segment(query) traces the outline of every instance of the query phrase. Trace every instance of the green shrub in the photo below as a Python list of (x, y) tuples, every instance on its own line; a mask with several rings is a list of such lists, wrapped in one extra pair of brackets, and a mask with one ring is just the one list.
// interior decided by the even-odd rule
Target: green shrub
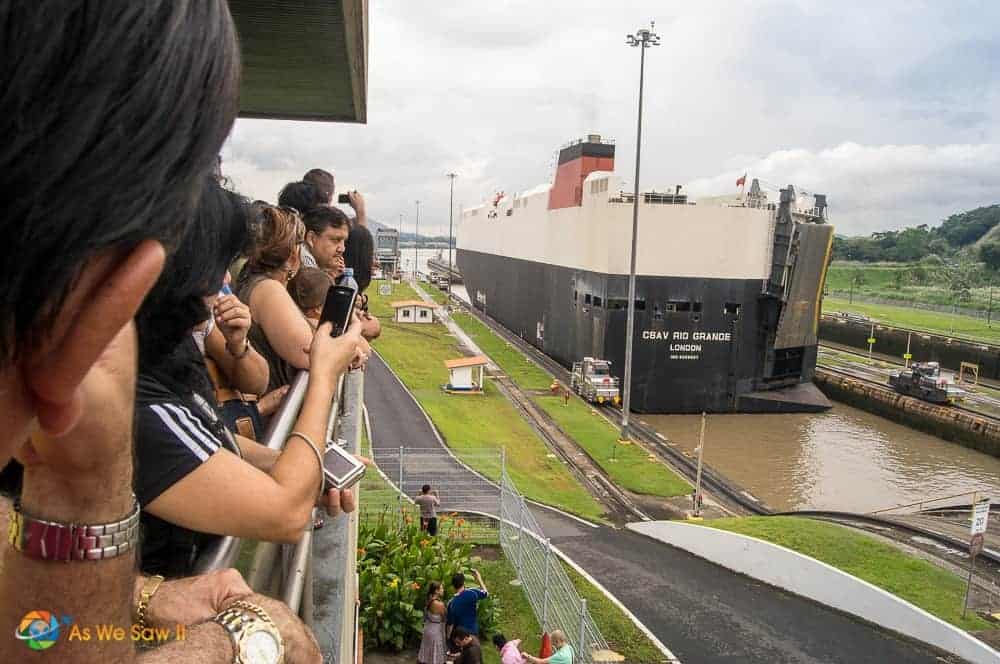
[[(446, 602), (452, 595), (450, 580), (453, 574), (460, 572), (468, 575), (475, 560), (471, 555), (472, 546), (469, 540), (469, 525), (455, 515), (439, 517), (439, 536), (430, 538), (413, 518), (387, 509), (377, 517), (363, 520), (359, 527), (358, 548), (358, 568), (361, 598), (360, 622), (364, 631), (366, 647), (399, 650), (419, 643), (422, 634), (424, 609), (429, 582), (437, 581), (443, 585)], [(484, 635), (497, 625), (498, 610), (491, 598), (479, 603), (479, 623)]]

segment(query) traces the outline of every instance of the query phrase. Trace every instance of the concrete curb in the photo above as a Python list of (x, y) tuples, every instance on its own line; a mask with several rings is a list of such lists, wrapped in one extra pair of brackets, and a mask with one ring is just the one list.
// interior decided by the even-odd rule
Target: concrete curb
[(953, 626), (908, 602), (884, 590), (824, 563), (787, 548), (744, 535), (697, 525), (662, 521), (627, 525), (629, 529), (647, 537), (676, 547), (728, 569), (860, 618), (885, 629), (956, 655), (975, 664), (997, 664), (1000, 660), (1000, 653), (962, 630)]

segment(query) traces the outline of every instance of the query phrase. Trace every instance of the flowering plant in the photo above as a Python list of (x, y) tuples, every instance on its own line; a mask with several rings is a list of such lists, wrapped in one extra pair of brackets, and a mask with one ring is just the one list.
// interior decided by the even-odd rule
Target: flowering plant
[[(450, 522), (437, 537), (430, 537), (413, 522), (402, 519), (392, 511), (385, 510), (376, 518), (364, 519), (359, 527), (358, 550), (358, 568), (361, 597), (360, 621), (364, 631), (366, 647), (383, 648), (399, 651), (410, 645), (419, 643), (423, 627), (423, 615), (429, 583), (436, 581), (442, 585), (445, 602), (453, 595), (450, 581), (453, 574), (471, 572), (471, 547), (468, 541), (468, 526), (458, 521)], [(480, 626), (485, 634), (496, 625), (497, 612), (493, 599), (480, 602)]]

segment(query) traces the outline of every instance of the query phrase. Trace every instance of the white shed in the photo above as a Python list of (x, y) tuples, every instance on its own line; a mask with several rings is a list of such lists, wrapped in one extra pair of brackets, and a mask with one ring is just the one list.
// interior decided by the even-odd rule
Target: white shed
[(449, 383), (445, 387), (446, 391), (465, 392), (481, 392), (483, 387), (485, 368), (489, 360), (483, 356), (474, 356), (444, 361), (449, 373)]
[(393, 321), (401, 323), (433, 323), (433, 311), (437, 305), (433, 303), (426, 302), (421, 300), (408, 300), (390, 303), (394, 310), (394, 314)]

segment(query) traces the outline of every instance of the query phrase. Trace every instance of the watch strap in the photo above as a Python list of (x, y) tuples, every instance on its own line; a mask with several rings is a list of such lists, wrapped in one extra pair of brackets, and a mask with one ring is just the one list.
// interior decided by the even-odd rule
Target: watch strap
[(140, 598), (136, 607), (136, 622), (143, 630), (146, 626), (146, 621), (149, 605), (154, 595), (164, 581), (164, 576), (160, 575), (155, 575), (146, 579), (140, 593)]
[(257, 623), (264, 623), (278, 640), (279, 646), (279, 654), (277, 664), (283, 663), (283, 643), (280, 632), (270, 617), (263, 608), (244, 600), (240, 600), (235, 602), (222, 612), (213, 618), (213, 621), (221, 625), (230, 635), (233, 641), (235, 664), (242, 664), (240, 647), (242, 635)]
[(42, 560), (69, 562), (74, 561), (111, 559), (123, 555), (136, 547), (138, 541), (140, 509), (138, 502), (133, 499), (134, 507), (130, 514), (121, 520), (103, 524), (87, 524), (65, 523), (43, 520), (24, 513), (19, 500), (15, 501), (9, 524), (8, 538), (12, 547), (31, 558)]

